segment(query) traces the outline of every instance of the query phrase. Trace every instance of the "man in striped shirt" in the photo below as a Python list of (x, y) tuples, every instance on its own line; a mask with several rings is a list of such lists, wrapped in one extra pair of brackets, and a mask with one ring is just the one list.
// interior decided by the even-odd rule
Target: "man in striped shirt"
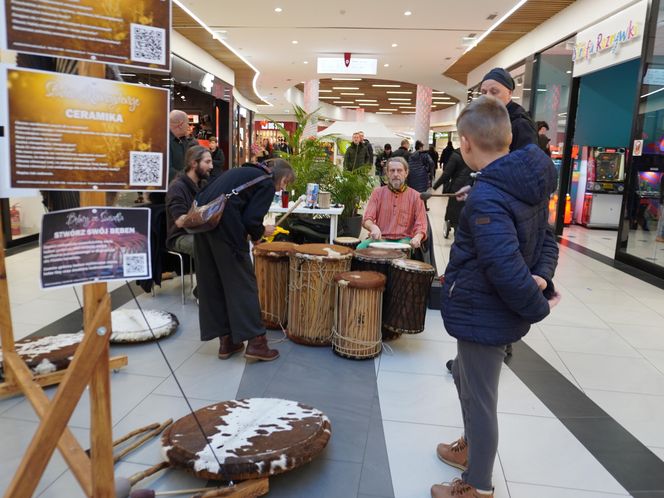
[(369, 231), (370, 237), (361, 243), (358, 248), (368, 247), (371, 242), (382, 241), (400, 242), (409, 243), (413, 249), (419, 248), (427, 233), (427, 218), (424, 204), (418, 192), (407, 186), (406, 181), (408, 174), (408, 163), (401, 157), (392, 157), (387, 162), (386, 169), (388, 184), (374, 190), (368, 202), (363, 218), (363, 226)]

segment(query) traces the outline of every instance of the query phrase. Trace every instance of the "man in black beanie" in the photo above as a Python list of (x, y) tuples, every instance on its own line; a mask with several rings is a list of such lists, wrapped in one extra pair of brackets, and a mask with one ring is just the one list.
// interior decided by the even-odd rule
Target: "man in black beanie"
[(510, 152), (514, 150), (522, 148), (529, 144), (538, 144), (538, 138), (535, 124), (526, 110), (521, 106), (512, 100), (512, 94), (515, 87), (515, 83), (508, 71), (502, 68), (494, 68), (485, 75), (481, 84), (480, 90), (483, 95), (489, 95), (495, 97), (506, 105), (511, 123), (512, 129), (512, 141), (510, 145)]

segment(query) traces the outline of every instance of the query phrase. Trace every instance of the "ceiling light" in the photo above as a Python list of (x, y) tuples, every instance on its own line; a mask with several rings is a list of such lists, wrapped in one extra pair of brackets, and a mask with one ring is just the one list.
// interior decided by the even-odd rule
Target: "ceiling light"
[(355, 99), (357, 103), (358, 102), (377, 102), (377, 99)]
[(402, 114), (416, 114), (416, 112), (412, 111), (403, 111)]
[(332, 90), (326, 89), (319, 89), (319, 93), (332, 93)]
[(331, 87), (335, 90), (359, 90), (359, 87)]
[(360, 108), (356, 105), (344, 105), (340, 107), (342, 107), (343, 108), (352, 109), (356, 109)]
[(399, 109), (395, 108), (381, 108), (378, 110), (383, 111), (396, 111)]
[(440, 94), (444, 94), (447, 92), (441, 91), (432, 91), (432, 95)]
[(306, 61), (303, 61), (304, 64), (308, 64), (310, 62)]
[(412, 91), (386, 91), (387, 94), (412, 94)]
[(334, 100), (340, 97), (332, 96), (319, 96), (319, 100)]
[(399, 88), (402, 86), (399, 84), (372, 84), (372, 87), (379, 88)]
[(398, 47), (398, 44), (396, 43), (392, 43), (392, 45), (391, 45), (393, 48)]
[(409, 102), (413, 99), (409, 98), (405, 98), (393, 97), (388, 97), (388, 100), (393, 101), (407, 101)]
[(567, 70), (566, 73), (566, 74), (570, 74), (573, 72), (571, 70)]
[(451, 97), (433, 97), (432, 99), (435, 101), (440, 100), (451, 100)]
[(284, 10), (280, 7), (277, 7), (273, 10), (278, 13), (279, 13), (283, 11)]
[(389, 67), (389, 63), (385, 63), (384, 66), (385, 67)]
[(478, 37), (474, 38), (474, 39), (470, 46), (466, 49), (464, 53), (465, 53), (471, 50), (481, 42), (485, 38), (505, 20), (513, 14), (517, 10), (527, 2), (527, 0), (519, 0), (512, 8), (501, 17), (491, 26)]
[(292, 40), (292, 44), (298, 44), (298, 41), (296, 40)]
[(391, 116), (392, 112), (377, 112), (374, 114), (390, 114)]
[(361, 93), (355, 92), (341, 92), (340, 95), (351, 96), (363, 96), (366, 94), (359, 92)]
[(412, 15), (412, 12), (410, 11), (405, 11), (404, 14), (404, 16), (408, 16)]
[(381, 105), (377, 103), (372, 103), (362, 102), (357, 105), (361, 105), (362, 107), (367, 106), (377, 106)]
[(335, 101), (332, 103), (337, 104), (354, 104), (354, 102), (352, 101)]
[(331, 78), (331, 80), (336, 81), (362, 81), (362, 78)]
[(416, 106), (403, 106), (399, 105), (401, 106), (397, 106), (401, 109), (416, 109)]

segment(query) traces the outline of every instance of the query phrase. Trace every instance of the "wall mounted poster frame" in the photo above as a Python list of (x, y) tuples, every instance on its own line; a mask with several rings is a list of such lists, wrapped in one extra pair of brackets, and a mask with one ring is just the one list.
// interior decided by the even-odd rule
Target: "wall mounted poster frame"
[(10, 112), (0, 115), (0, 126), (4, 126), (8, 133), (0, 139), (6, 142), (0, 149), (4, 152), (0, 166), (0, 174), (10, 176), (10, 188), (26, 188), (50, 190), (141, 191), (167, 189), (169, 91), (164, 89), (82, 76), (33, 70), (0, 65), (0, 105)]
[(170, 71), (171, 0), (116, 0), (112, 2), (92, 0), (62, 0), (57, 2), (34, 0), (0, 0), (0, 48), (26, 53), (147, 68), (166, 72)]

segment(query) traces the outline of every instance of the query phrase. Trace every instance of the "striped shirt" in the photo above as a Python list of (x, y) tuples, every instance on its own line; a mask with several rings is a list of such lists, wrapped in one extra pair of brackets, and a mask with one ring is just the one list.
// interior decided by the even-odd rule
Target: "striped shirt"
[(403, 193), (396, 193), (391, 191), (388, 186), (375, 188), (369, 200), (363, 216), (363, 222), (370, 220), (380, 228), (382, 234), (382, 238), (396, 240), (407, 237), (411, 238), (420, 233), (424, 235), (422, 240), (426, 239), (427, 229), (427, 220), (425, 206), (418, 192), (411, 188), (407, 188)]

